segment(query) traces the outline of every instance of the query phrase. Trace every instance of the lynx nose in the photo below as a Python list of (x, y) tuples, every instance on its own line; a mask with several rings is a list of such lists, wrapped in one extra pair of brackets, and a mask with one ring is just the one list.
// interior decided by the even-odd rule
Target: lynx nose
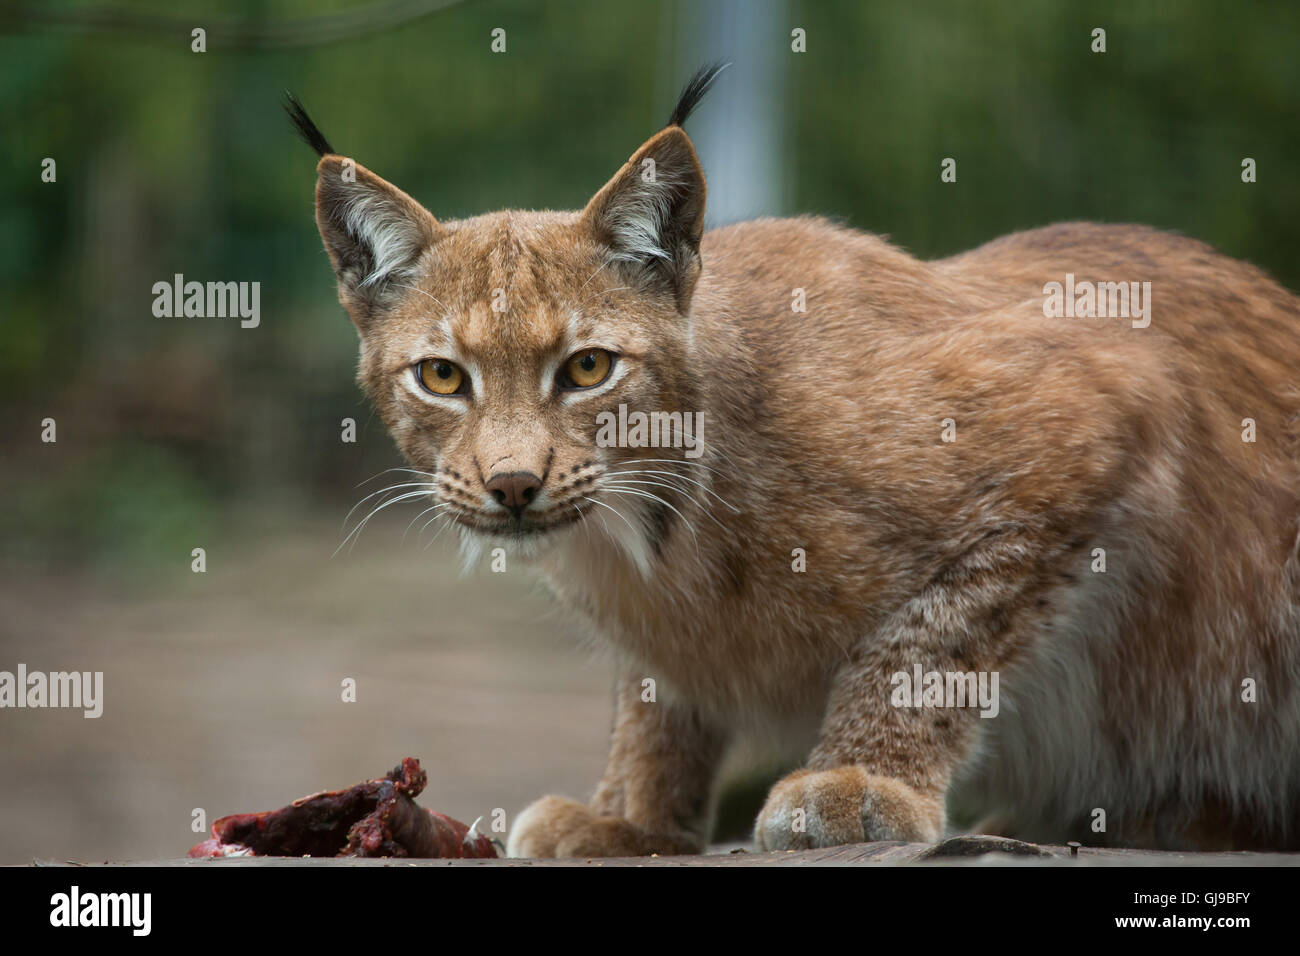
[(542, 480), (531, 472), (514, 472), (499, 474), (491, 478), (486, 484), (487, 489), (498, 503), (512, 511), (517, 518), (533, 500), (542, 485)]

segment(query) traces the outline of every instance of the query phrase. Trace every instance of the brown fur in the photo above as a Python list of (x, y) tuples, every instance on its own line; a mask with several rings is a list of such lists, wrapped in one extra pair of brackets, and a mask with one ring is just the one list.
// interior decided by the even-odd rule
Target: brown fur
[[(647, 142), (583, 213), (504, 212), (443, 224), (364, 169), (345, 187), (336, 155), (320, 161), (320, 229), (340, 275), (340, 297), (362, 333), (360, 378), (404, 454), (472, 539), (518, 547), (549, 580), (567, 614), (613, 649), (621, 673), (609, 767), (590, 805), (548, 796), (515, 821), (511, 851), (531, 855), (678, 853), (707, 841), (713, 776), (729, 742), (746, 733), (782, 739), (816, 726), (805, 768), (775, 786), (755, 829), (759, 846), (778, 849), (872, 839), (935, 839), (945, 830), (945, 801), (960, 790), (997, 817), (1008, 836), (1167, 846), (1296, 846), (1300, 836), (1297, 412), (1300, 304), (1261, 271), (1191, 240), (1140, 226), (1064, 224), (1005, 237), (954, 258), (924, 263), (875, 237), (812, 218), (747, 222), (699, 235), (705, 187), (688, 138), (674, 126)], [(420, 249), (401, 284), (358, 290), (348, 231), (333, 213), (355, 188), (378, 190), (411, 225)], [(646, 155), (676, 176), (670, 256), (651, 267), (608, 261), (619, 240), (612, 203), (638, 188), (634, 177)], [(971, 710), (893, 708), (889, 675), (918, 663), (928, 670), (1001, 672), (1002, 714), (984, 721)], [(706, 454), (690, 465), (677, 449), (595, 448), (596, 413), (618, 407), (704, 412)], [(1043, 285), (1070, 272), (1080, 280), (1152, 282), (1152, 323), (1043, 317)], [(543, 365), (589, 345), (617, 351), (625, 375), (612, 390), (568, 405), (541, 387)], [(424, 400), (409, 387), (410, 365), (431, 356), (472, 362), (480, 374), (464, 407)], [(530, 522), (512, 524), (486, 493), (485, 482), (503, 470), (536, 473), (546, 494)], [(660, 486), (644, 486), (682, 514), (609, 489), (612, 474), (639, 461), (671, 458)], [(644, 522), (648, 575), (619, 543), (620, 519), (584, 495)], [(1259, 702), (1241, 701), (1242, 679), (1258, 682)], [(1095, 547), (1107, 549), (1107, 573), (1090, 571)], [(807, 313), (791, 311), (793, 289), (807, 290)], [(1245, 417), (1257, 421), (1258, 441), (1241, 441)], [(806, 549), (807, 573), (792, 571), (793, 549)], [(941, 442), (942, 420), (956, 421), (957, 441)], [(1096, 807), (1108, 813), (1105, 833), (1090, 828)], [(656, 680), (656, 700), (643, 701), (643, 678)]]

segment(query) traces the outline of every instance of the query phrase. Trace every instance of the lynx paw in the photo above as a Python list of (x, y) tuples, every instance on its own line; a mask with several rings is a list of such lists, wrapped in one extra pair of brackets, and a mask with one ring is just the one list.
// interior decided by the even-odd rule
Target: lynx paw
[(700, 848), (687, 838), (652, 834), (619, 817), (599, 815), (588, 806), (563, 797), (548, 796), (535, 801), (519, 815), (508, 839), (507, 854), (511, 857), (604, 857), (686, 854), (698, 853)]
[(755, 842), (760, 850), (806, 849), (869, 841), (893, 840), (934, 843), (941, 836), (943, 821), (943, 800), (927, 797), (897, 779), (871, 775), (862, 767), (850, 766), (824, 771), (798, 771), (776, 783), (755, 823)]

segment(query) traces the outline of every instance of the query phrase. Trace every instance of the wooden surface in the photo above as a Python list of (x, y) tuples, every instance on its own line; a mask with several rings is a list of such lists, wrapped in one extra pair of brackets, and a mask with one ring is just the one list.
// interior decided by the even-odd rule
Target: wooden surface
[(820, 866), (894, 865), (1127, 866), (1191, 867), (1200, 866), (1300, 866), (1300, 854), (1230, 853), (1186, 853), (1080, 847), (1075, 855), (1071, 847), (1036, 845), (995, 837), (961, 835), (935, 845), (886, 842), (847, 845), (833, 848), (763, 854), (739, 848), (714, 848), (706, 855), (638, 858), (453, 860), (368, 859), (253, 857), (197, 860), (188, 858), (139, 861), (102, 862), (35, 860), (35, 866), (82, 866), (275, 867), (316, 866), (331, 867), (452, 866), (497, 867), (580, 866), (603, 867), (651, 866)]
[[(376, 517), (356, 548), (330, 558), (341, 537), (338, 522), (292, 524), (266, 518), (254, 533), (235, 535), (206, 575), (193, 575), (187, 559), (165, 573), (95, 577), (0, 564), (0, 644), (10, 661), (76, 662), (77, 669), (106, 672), (104, 718), (87, 720), (74, 711), (7, 710), (0, 773), (0, 865), (335, 866), (707, 866), (922, 865), (1296, 865), (1300, 857), (1246, 854), (1167, 854), (1083, 849), (1074, 861), (1065, 847), (1041, 847), (1047, 855), (940, 856), (926, 845), (879, 843), (778, 854), (735, 853), (735, 845), (715, 847), (708, 856), (615, 860), (406, 861), (262, 858), (199, 861), (175, 858), (208, 834), (192, 832), (193, 810), (203, 808), (209, 821), (228, 814), (280, 808), (301, 795), (347, 786), (386, 772), (403, 755), (419, 757), (431, 780), (419, 802), (461, 820), (491, 819), (498, 807), (515, 813), (544, 793), (582, 797), (603, 773), (608, 746), (612, 669), (575, 646), (565, 619), (525, 575), (487, 573), (462, 580), (455, 548), (427, 550), (416, 534), (399, 547), (413, 512), (390, 511)], [(968, 837), (939, 845), (944, 853), (975, 852), (992, 847)], [(338, 684), (344, 675), (360, 680), (358, 702), (342, 704)], [(747, 777), (758, 806), (767, 785)]]

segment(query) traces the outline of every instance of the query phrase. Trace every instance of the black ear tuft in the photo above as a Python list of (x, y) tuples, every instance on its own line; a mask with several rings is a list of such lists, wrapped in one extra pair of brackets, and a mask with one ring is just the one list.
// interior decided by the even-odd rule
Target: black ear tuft
[(283, 105), (300, 137), (321, 156), (336, 153), (324, 136), (311, 119), (302, 105), (290, 92), (285, 91)]
[(687, 83), (681, 93), (667, 125), (681, 127), (708, 91), (721, 72), (731, 65), (730, 63), (714, 63), (700, 68)]

